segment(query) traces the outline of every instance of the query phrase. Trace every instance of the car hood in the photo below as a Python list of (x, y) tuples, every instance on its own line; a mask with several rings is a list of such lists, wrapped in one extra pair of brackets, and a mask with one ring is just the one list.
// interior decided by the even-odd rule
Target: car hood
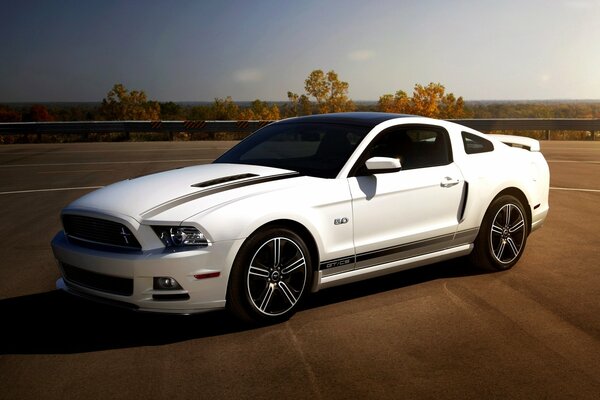
[[(194, 212), (200, 212), (215, 205), (224, 199), (219, 194), (230, 191), (243, 191), (245, 196), (254, 191), (261, 191), (260, 187), (269, 182), (296, 177), (298, 173), (282, 169), (250, 165), (228, 164), (209, 164), (182, 168), (125, 180), (110, 185), (85, 195), (69, 205), (63, 212), (83, 211), (132, 217), (139, 222), (148, 219), (155, 219), (162, 214), (193, 201), (200, 209), (196, 208)], [(189, 215), (179, 215), (179, 220), (184, 220)]]

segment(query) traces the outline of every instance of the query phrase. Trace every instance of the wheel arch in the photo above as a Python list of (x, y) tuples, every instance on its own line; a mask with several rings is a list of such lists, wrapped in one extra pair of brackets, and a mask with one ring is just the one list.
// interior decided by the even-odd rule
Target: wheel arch
[(256, 231), (270, 228), (275, 227), (280, 227), (287, 228), (293, 231), (301, 237), (305, 242), (309, 250), (313, 266), (318, 266), (320, 258), (317, 243), (314, 237), (307, 227), (300, 223), (296, 221), (287, 219), (279, 219), (267, 223), (258, 228)]
[(296, 233), (304, 240), (306, 245), (308, 248), (313, 265), (313, 273), (317, 271), (320, 259), (319, 249), (315, 238), (308, 228), (300, 222), (288, 219), (277, 219), (265, 223), (254, 230), (248, 237), (249, 238), (262, 231), (273, 228), (286, 228)]

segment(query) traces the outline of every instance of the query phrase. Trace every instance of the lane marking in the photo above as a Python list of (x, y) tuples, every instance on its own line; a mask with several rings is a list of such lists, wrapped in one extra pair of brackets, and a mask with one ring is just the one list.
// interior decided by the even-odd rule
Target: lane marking
[(155, 152), (178, 151), (200, 151), (223, 150), (228, 150), (232, 147), (218, 147), (214, 148), (202, 147), (191, 147), (193, 148), (169, 149), (154, 148), (152, 149), (146, 149), (118, 150), (119, 149), (111, 150), (83, 150), (79, 151), (75, 150), (71, 151), (52, 151), (42, 152), (38, 151), (34, 152), (0, 152), (0, 156), (21, 155), (25, 155), (40, 156), (44, 155), (65, 154), (94, 153), (114, 153), (125, 152), (129, 153), (142, 152)]
[(554, 151), (571, 150), (582, 151), (580, 150), (587, 151), (597, 151), (600, 147), (600, 145), (596, 145), (596, 147), (568, 147), (554, 146), (550, 146), (544, 150)]
[(550, 190), (569, 191), (578, 191), (585, 192), (600, 193), (600, 189), (593, 189), (577, 188), (573, 188), (555, 187), (550, 187)]
[(104, 187), (102, 186), (89, 186), (87, 187), (78, 187), (60, 188), (38, 189), (30, 190), (10, 191), (0, 192), (0, 195), (17, 194), (37, 193), (44, 192), (66, 191), (73, 190), (81, 190), (98, 189)]
[(50, 171), (40, 171), (36, 173), (41, 174), (48, 174), (67, 173), (78, 173), (99, 172), (110, 172), (115, 171), (111, 169), (111, 170), (106, 169), (104, 170), (70, 170)]
[(193, 162), (211, 161), (215, 160), (211, 158), (209, 159), (191, 159), (169, 160), (155, 160), (133, 161), (116, 161), (94, 162), (61, 163), (33, 164), (22, 164), (4, 165), (0, 165), (0, 168), (27, 167), (41, 167), (54, 166), (97, 165), (124, 164), (138, 164), (161, 163)]
[(600, 161), (592, 160), (545, 160), (549, 163), (583, 163), (600, 164)]

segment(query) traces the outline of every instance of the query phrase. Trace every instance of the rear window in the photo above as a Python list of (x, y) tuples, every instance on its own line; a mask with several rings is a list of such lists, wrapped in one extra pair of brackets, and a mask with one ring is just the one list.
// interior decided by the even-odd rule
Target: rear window
[(493, 143), (477, 135), (470, 133), (466, 132), (462, 132), (462, 138), (464, 147), (466, 154), (477, 154), (481, 153), (490, 152), (494, 150)]

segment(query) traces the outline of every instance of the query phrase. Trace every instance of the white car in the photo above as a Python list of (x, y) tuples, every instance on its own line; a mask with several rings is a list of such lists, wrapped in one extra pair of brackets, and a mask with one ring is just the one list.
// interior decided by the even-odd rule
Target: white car
[(308, 292), (467, 255), (475, 265), (494, 270), (504, 270), (513, 266), (523, 254), (528, 235), (543, 224), (548, 212), (549, 169), (536, 140), (522, 137), (486, 135), (451, 122), (404, 115), (377, 113), (341, 113), (287, 119), (263, 127), (210, 164), (191, 166), (122, 181), (87, 194), (62, 210), (63, 230), (56, 235), (51, 244), (62, 275), (56, 286), (74, 294), (143, 311), (188, 314), (225, 307), (244, 320), (265, 323), (289, 319)]

